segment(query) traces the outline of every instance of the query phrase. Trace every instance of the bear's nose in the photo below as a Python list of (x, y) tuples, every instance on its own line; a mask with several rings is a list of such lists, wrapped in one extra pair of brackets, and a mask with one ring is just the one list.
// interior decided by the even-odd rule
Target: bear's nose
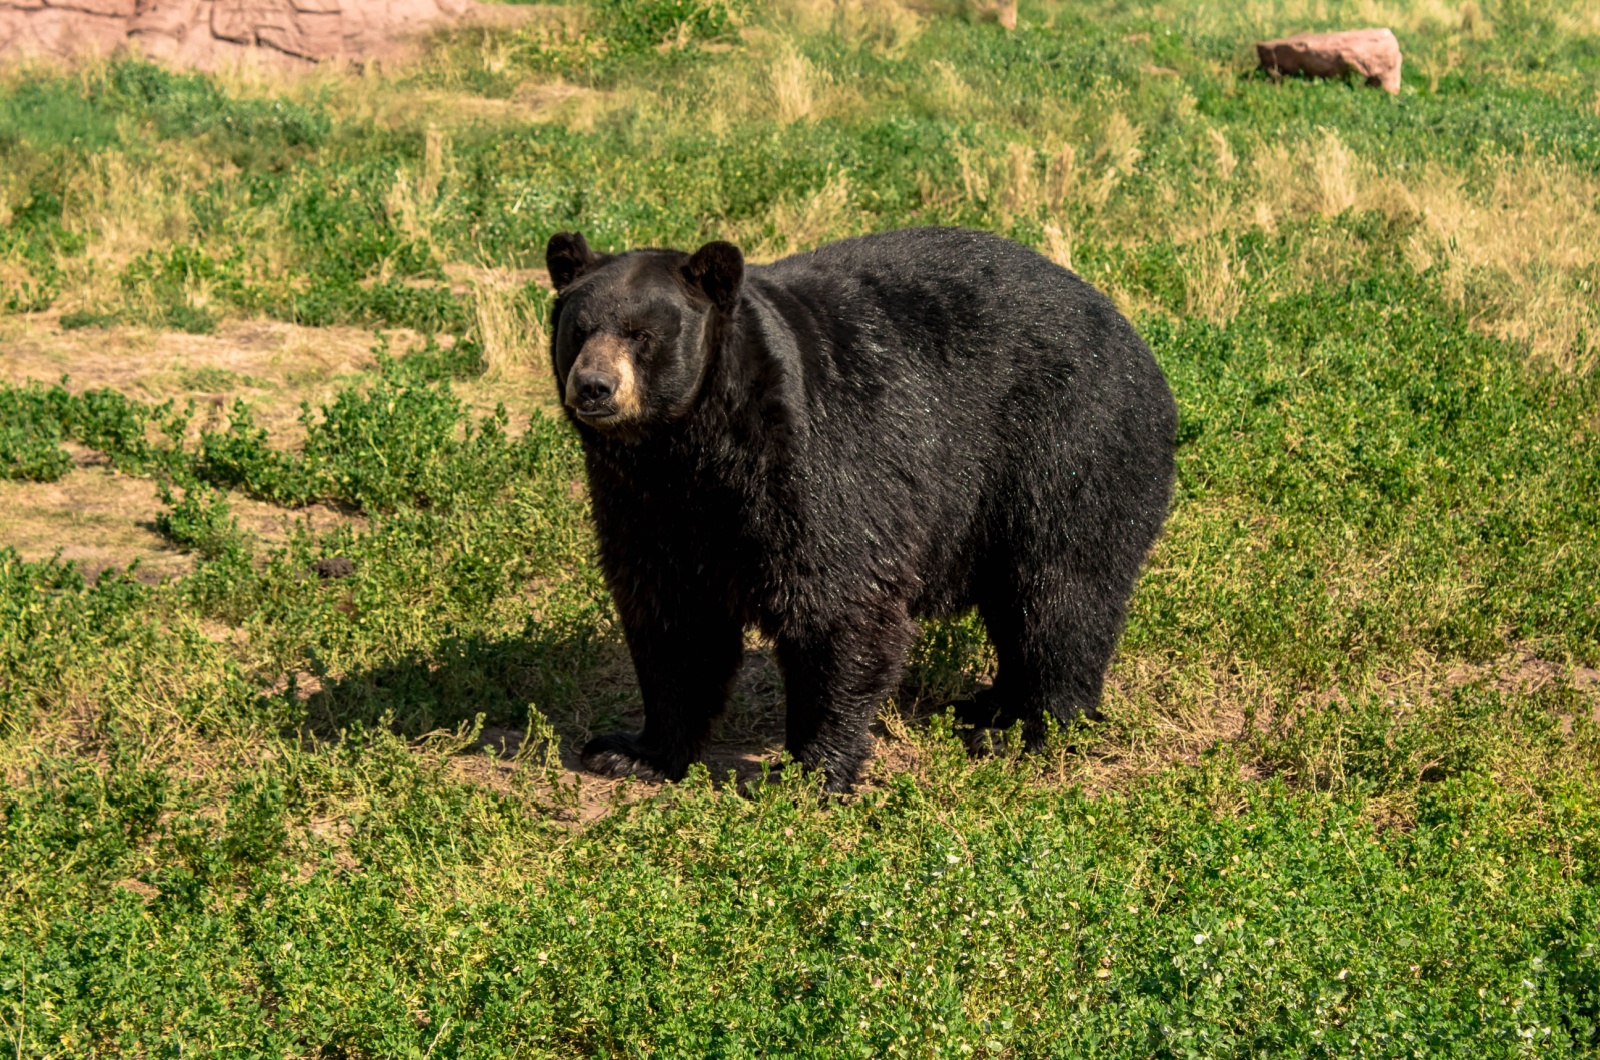
[(602, 372), (592, 371), (581, 371), (577, 378), (577, 396), (581, 407), (590, 407), (610, 401), (615, 393), (617, 383), (613, 377)]

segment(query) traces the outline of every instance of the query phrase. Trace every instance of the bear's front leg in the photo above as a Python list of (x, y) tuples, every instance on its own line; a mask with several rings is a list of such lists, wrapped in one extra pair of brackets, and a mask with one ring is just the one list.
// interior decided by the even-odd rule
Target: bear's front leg
[(891, 606), (857, 613), (809, 634), (779, 636), (777, 646), (778, 658), (785, 677), (787, 745), (790, 754), (806, 768), (823, 770), (829, 792), (850, 792), (871, 749), (870, 724), (889, 695), (897, 688), (915, 631), (903, 608)]
[(642, 617), (632, 622), (624, 615), (625, 629), (644, 704), (645, 722), (641, 732), (614, 732), (595, 737), (580, 752), (584, 768), (610, 777), (639, 776), (651, 779), (680, 780), (698, 755), (712, 719), (723, 711), (731, 682), (744, 655), (741, 625), (728, 616), (710, 612), (679, 612), (671, 615)]

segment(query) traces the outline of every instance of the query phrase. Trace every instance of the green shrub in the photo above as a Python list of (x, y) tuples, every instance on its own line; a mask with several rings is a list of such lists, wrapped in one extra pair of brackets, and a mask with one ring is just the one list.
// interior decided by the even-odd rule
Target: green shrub
[(718, 39), (731, 35), (744, 13), (744, 5), (738, 0), (593, 0), (602, 35), (613, 48), (622, 51), (639, 51), (670, 41), (692, 42)]
[(114, 313), (83, 309), (66, 312), (59, 317), (59, 323), (63, 330), (75, 330), (89, 328), (105, 328), (113, 326), (120, 322), (120, 316)]
[(238, 98), (227, 93), (206, 74), (176, 72), (151, 62), (135, 59), (124, 59), (110, 63), (88, 79), (90, 99), (109, 109), (152, 120), (160, 135), (168, 137), (214, 136), (237, 145), (298, 147), (316, 145), (331, 132), (331, 121), (320, 107), (303, 105), (280, 99)]
[(292, 507), (304, 506), (322, 495), (321, 482), (295, 457), (271, 446), (266, 430), (256, 426), (250, 407), (243, 399), (236, 399), (230, 411), (229, 422), (226, 431), (203, 430), (193, 464), (193, 474), (202, 481), (220, 487), (240, 489), (255, 497)]
[(156, 521), (157, 529), (179, 547), (197, 552), (208, 560), (241, 554), (247, 551), (247, 545), (232, 514), (225, 494), (201, 488), (185, 489), (181, 500), (175, 498), (170, 488), (163, 484), (160, 488), (161, 500), (170, 509), (158, 515)]
[(73, 460), (59, 445), (65, 435), (57, 404), (48, 392), (36, 386), (21, 388), (0, 386), (0, 477), (45, 482), (56, 481), (73, 466)]

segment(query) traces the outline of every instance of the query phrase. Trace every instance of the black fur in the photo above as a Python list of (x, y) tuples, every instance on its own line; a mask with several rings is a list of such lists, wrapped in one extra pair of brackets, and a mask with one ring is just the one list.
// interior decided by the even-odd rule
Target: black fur
[(1020, 719), (1035, 740), (1046, 716), (1094, 715), (1137, 573), (1165, 518), (1173, 475), (1177, 408), (1151, 352), (1107, 298), (1072, 274), (1022, 246), (982, 232), (920, 228), (848, 240), (763, 266), (746, 267), (736, 247), (714, 242), (693, 255), (658, 249), (596, 257), (577, 235), (553, 237), (548, 254), (557, 289), (552, 359), (560, 387), (590, 336), (622, 335), (631, 351), (643, 409), (627, 422), (595, 422), (568, 410), (583, 439), (603, 566), (638, 674), (647, 717), (642, 733), (601, 736), (584, 749), (585, 764), (598, 771), (681, 777), (694, 759), (742, 658), (742, 630), (754, 625), (775, 642), (787, 688), (787, 747), (806, 766), (826, 770), (828, 787), (848, 790), (870, 748), (869, 723), (900, 677), (918, 617), (953, 615), (976, 605), (999, 655), (996, 683), (979, 700), (958, 706), (967, 720), (1003, 726)]

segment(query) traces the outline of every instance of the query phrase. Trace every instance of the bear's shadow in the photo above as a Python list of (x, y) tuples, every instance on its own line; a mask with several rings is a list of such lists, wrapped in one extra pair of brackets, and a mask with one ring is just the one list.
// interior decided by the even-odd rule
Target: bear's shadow
[[(468, 730), (481, 713), (484, 724), (473, 751), (485, 744), (504, 758), (516, 754), (527, 731), (532, 709), (539, 710), (559, 738), (560, 759), (567, 770), (581, 771), (577, 752), (592, 735), (617, 729), (638, 729), (644, 716), (631, 661), (622, 645), (585, 635), (562, 638), (470, 635), (442, 640), (429, 651), (398, 656), (330, 678), (304, 675), (299, 680), (308, 731), (317, 740), (331, 741), (356, 728), (386, 728), (411, 741), (430, 733)], [(763, 760), (774, 761), (784, 739), (782, 678), (768, 650), (748, 649), (725, 712), (714, 728), (703, 759), (718, 780), (731, 771), (742, 780), (760, 775)]]
[[(623, 645), (585, 634), (571, 636), (461, 636), (441, 641), (430, 650), (397, 657), (332, 678), (302, 677), (298, 691), (305, 699), (306, 728), (316, 740), (331, 741), (356, 728), (385, 728), (410, 741), (431, 733), (469, 731), (478, 715), (484, 716), (479, 738), (463, 751), (487, 748), (505, 760), (516, 755), (529, 727), (530, 707), (539, 710), (559, 738), (559, 754), (564, 770), (582, 772), (577, 752), (593, 735), (618, 729), (638, 730), (644, 717), (632, 664)], [(776, 769), (785, 738), (784, 679), (769, 648), (748, 645), (724, 713), (717, 721), (700, 759), (718, 783), (732, 774), (740, 785), (760, 777), (765, 769)], [(880, 723), (874, 722), (875, 735), (885, 737)], [(922, 703), (916, 714), (932, 709)]]

